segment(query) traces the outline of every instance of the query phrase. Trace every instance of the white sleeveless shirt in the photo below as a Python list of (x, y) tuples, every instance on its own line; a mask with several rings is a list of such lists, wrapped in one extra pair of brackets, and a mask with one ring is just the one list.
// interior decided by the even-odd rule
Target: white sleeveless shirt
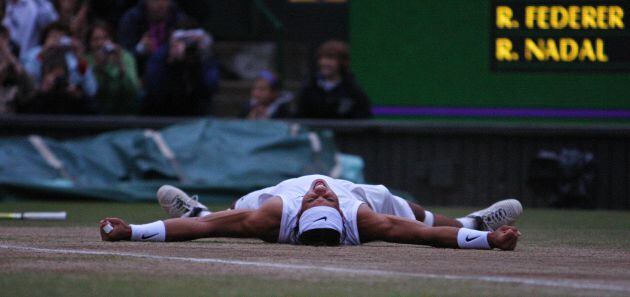
[(240, 198), (235, 205), (235, 209), (258, 209), (267, 200), (272, 197), (277, 196), (281, 198), (283, 203), (282, 218), (279, 232), (278, 243), (300, 244), (297, 237), (298, 216), (301, 206), (303, 197), (310, 189), (312, 182), (316, 179), (321, 179), (325, 180), (338, 197), (344, 221), (344, 230), (341, 236), (341, 245), (360, 245), (360, 241), (357, 224), (357, 212), (360, 205), (364, 203), (351, 190), (354, 184), (348, 181), (335, 179), (322, 175), (309, 175), (283, 181), (277, 185), (252, 192)]

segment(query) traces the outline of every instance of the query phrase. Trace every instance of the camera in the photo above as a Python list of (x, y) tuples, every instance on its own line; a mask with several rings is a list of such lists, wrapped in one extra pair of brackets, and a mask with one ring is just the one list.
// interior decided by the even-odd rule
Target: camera
[(115, 52), (116, 48), (113, 43), (108, 42), (102, 47), (102, 51), (106, 54), (111, 54)]
[(66, 51), (71, 51), (73, 47), (73, 40), (71, 37), (67, 36), (63, 36), (58, 39), (56, 46), (58, 49), (68, 52)]
[(196, 40), (194, 39), (206, 36), (205, 32), (201, 29), (191, 29), (189, 30), (175, 30), (172, 37), (176, 40), (180, 40), (185, 42), (187, 48), (194, 47), (198, 46), (197, 45)]
[(67, 36), (63, 36), (59, 38), (58, 42), (58, 46), (63, 47), (68, 47), (72, 46), (72, 38), (71, 38)]

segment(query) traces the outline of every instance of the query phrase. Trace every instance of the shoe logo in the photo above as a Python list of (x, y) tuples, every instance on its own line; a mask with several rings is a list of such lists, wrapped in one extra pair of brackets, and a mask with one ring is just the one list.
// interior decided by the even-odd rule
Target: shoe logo
[(144, 234), (141, 236), (142, 240), (150, 239), (151, 238), (159, 234), (160, 233), (153, 233), (155, 234), (148, 235), (148, 236)]
[(313, 222), (313, 223), (318, 221), (322, 220), (326, 221), (327, 219), (327, 217), (325, 216), (323, 217), (322, 217), (314, 221)]
[(469, 242), (476, 239), (480, 237), (481, 236), (475, 236), (477, 237), (470, 238), (468, 234), (465, 239), (467, 243), (468, 242)]
[(174, 208), (179, 209), (181, 210), (183, 207), (183, 201), (179, 200), (175, 200), (174, 207)]

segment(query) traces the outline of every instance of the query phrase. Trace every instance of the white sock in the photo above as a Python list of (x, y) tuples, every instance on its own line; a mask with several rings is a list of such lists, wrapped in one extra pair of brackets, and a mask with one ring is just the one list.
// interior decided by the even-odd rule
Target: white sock
[(425, 210), (425, 217), (423, 223), (428, 226), (431, 227), (435, 226), (434, 225), (434, 214), (429, 211)]
[(139, 225), (129, 224), (132, 230), (131, 241), (157, 241), (161, 242), (165, 241), (165, 225), (163, 221), (156, 221), (156, 222), (145, 224)]
[(478, 229), (478, 224), (476, 219), (468, 217), (464, 217), (460, 218), (457, 218), (456, 220), (463, 224), (463, 228), (474, 229)]
[(491, 249), (488, 240), (488, 236), (489, 232), (475, 230), (464, 228), (460, 228), (458, 232), (457, 238), (458, 246), (463, 249)]
[(199, 215), (199, 217), (202, 217), (212, 214), (212, 212), (205, 210), (203, 211), (201, 211)]

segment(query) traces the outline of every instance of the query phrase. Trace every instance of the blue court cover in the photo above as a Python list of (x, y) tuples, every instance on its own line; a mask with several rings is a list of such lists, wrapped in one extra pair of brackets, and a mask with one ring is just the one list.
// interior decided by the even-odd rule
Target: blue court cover
[(249, 191), (276, 184), (284, 179), (315, 173), (336, 176), (358, 182), (363, 182), (363, 162), (359, 157), (340, 154), (335, 147), (332, 132), (326, 130), (315, 132), (296, 124), (270, 121), (250, 121), (205, 119), (171, 126), (161, 130), (127, 130), (111, 132), (92, 137), (60, 141), (35, 135), (0, 139), (0, 199), (36, 198), (41, 199), (98, 199), (124, 201), (154, 201), (157, 188), (164, 183), (180, 187), (189, 192), (199, 194), (201, 200), (225, 198), (232, 200)]

